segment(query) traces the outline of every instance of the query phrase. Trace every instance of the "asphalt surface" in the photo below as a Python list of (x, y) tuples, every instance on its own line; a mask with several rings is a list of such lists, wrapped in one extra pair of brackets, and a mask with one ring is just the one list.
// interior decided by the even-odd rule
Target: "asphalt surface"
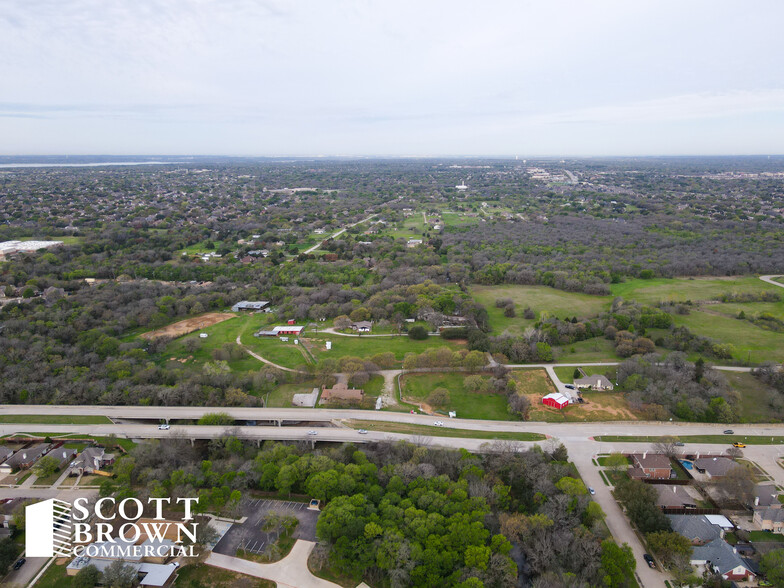
[(276, 537), (261, 530), (262, 522), (269, 512), (275, 512), (283, 515), (296, 517), (299, 521), (294, 533), (294, 538), (310, 541), (316, 541), (316, 523), (320, 513), (316, 510), (308, 510), (308, 503), (282, 501), (260, 498), (247, 498), (242, 500), (241, 507), (243, 516), (248, 518), (242, 523), (235, 523), (216, 545), (213, 552), (235, 557), (238, 549), (243, 549), (252, 553), (261, 554), (270, 543), (275, 541)]

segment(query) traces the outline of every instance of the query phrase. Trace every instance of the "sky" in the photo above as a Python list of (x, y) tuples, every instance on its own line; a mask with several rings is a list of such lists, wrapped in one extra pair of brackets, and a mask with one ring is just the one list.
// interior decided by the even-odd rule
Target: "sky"
[(0, 0), (0, 154), (114, 154), (426, 156), (550, 156), (784, 154), (784, 44), (781, 40), (784, 1), (757, 0), (751, 4), (734, 0), (447, 0)]

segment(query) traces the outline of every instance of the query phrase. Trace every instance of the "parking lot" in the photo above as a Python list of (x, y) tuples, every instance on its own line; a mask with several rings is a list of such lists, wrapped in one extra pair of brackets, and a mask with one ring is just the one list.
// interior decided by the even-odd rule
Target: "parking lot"
[(251, 553), (261, 554), (268, 545), (276, 540), (276, 535), (270, 536), (261, 529), (262, 522), (269, 512), (277, 512), (284, 516), (294, 516), (300, 521), (294, 532), (294, 538), (315, 541), (316, 533), (316, 523), (320, 511), (309, 510), (307, 503), (259, 498), (243, 499), (241, 505), (242, 515), (248, 519), (242, 524), (234, 524), (218, 543), (213, 551), (221, 554), (233, 556), (241, 549)]

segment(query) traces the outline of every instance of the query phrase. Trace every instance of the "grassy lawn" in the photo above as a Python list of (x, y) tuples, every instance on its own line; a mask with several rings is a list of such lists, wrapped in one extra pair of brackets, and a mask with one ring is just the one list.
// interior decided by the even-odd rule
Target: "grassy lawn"
[(61, 565), (57, 565), (58, 560), (51, 564), (39, 581), (35, 583), (36, 588), (67, 588), (72, 586), (73, 578), (66, 575), (67, 559), (63, 558), (64, 563)]
[(446, 388), (450, 393), (450, 404), (440, 409), (445, 413), (449, 411), (457, 411), (457, 417), (490, 420), (514, 420), (507, 410), (507, 402), (505, 394), (470, 392), (466, 390), (463, 381), (467, 374), (433, 373), (409, 374), (401, 376), (400, 380), (403, 399), (407, 399), (413, 402), (425, 402), (429, 394), (438, 387)]
[[(602, 456), (597, 459), (599, 465), (603, 467), (606, 467), (609, 456)], [(631, 466), (631, 460), (627, 457), (625, 457), (626, 463)]]
[(750, 531), (750, 538), (752, 542), (780, 542), (784, 543), (784, 535), (775, 533), (768, 531)]
[(25, 424), (29, 423), (44, 424), (111, 424), (111, 420), (104, 416), (70, 415), (0, 415), (0, 423), (18, 423)]
[[(289, 383), (280, 385), (270, 392), (268, 398), (268, 407), (279, 408), (292, 408), (292, 399), (294, 394), (307, 394), (312, 392), (313, 388), (317, 387), (315, 380), (312, 380), (300, 383)], [(267, 398), (266, 394), (259, 394), (260, 397)]]
[[(586, 318), (593, 317), (608, 308), (613, 298), (606, 296), (596, 296), (580, 293), (567, 292), (544, 286), (515, 286), (511, 285), (495, 286), (474, 285), (470, 290), (473, 297), (487, 308), (494, 334), (499, 334), (507, 330), (511, 333), (520, 333), (535, 321), (522, 318), (523, 310), (528, 306), (535, 312), (537, 320), (543, 312), (561, 318), (576, 316)], [(495, 308), (495, 300), (501, 298), (512, 298), (518, 316), (513, 318), (503, 317), (503, 310)]]
[(610, 286), (612, 295), (648, 304), (655, 303), (662, 301), (710, 300), (726, 292), (740, 293), (770, 290), (777, 291), (778, 287), (762, 282), (757, 276), (745, 276), (741, 277), (708, 277), (643, 280), (639, 278)]
[[(750, 445), (769, 445), (784, 444), (784, 437), (780, 436), (751, 436), (729, 435), (718, 434), (716, 435), (685, 435), (674, 438), (685, 443), (706, 443), (725, 444), (729, 445), (734, 442), (740, 442)], [(594, 441), (607, 442), (653, 443), (661, 442), (670, 438), (665, 436), (620, 436), (607, 435), (594, 437)]]
[(763, 329), (747, 321), (701, 311), (693, 311), (688, 315), (674, 315), (674, 321), (677, 326), (686, 326), (694, 333), (710, 338), (718, 342), (732, 344), (735, 348), (734, 356), (737, 360), (757, 363), (770, 360), (780, 361), (784, 360), (784, 333), (779, 333)]
[(459, 429), (411, 424), (356, 420), (351, 420), (346, 423), (354, 429), (365, 429), (372, 431), (391, 432), (395, 433), (441, 437), (454, 437), (480, 439), (517, 440), (522, 441), (537, 441), (546, 439), (545, 435), (534, 433), (497, 431), (499, 432)]
[(739, 413), (742, 422), (770, 422), (771, 418), (771, 413), (768, 406), (768, 389), (762, 382), (749, 373), (731, 372), (722, 372), (734, 390), (740, 394)]
[(621, 361), (615, 353), (613, 342), (603, 337), (598, 337), (587, 340), (576, 342), (569, 345), (554, 348), (556, 355), (557, 361), (564, 363), (573, 363), (584, 362), (588, 363), (597, 362), (610, 362)]
[(362, 386), (366, 397), (372, 397), (374, 398), (379, 396), (382, 394), (384, 383), (384, 378), (379, 375), (373, 375), (370, 379), (366, 384)]
[[(329, 357), (336, 359), (348, 356), (367, 358), (380, 353), (393, 352), (397, 360), (401, 361), (408, 352), (421, 353), (428, 349), (446, 347), (454, 351), (465, 348), (464, 344), (446, 340), (439, 337), (430, 337), (425, 340), (413, 340), (408, 337), (353, 337), (331, 336), (323, 334), (308, 334), (307, 340), (311, 350), (317, 360)], [(332, 349), (327, 351), (325, 345), (326, 340), (332, 341)]]
[[(718, 312), (730, 317), (736, 317), (742, 310), (748, 318), (764, 313), (768, 313), (783, 321), (784, 319), (784, 300), (777, 302), (758, 302), (736, 303), (725, 303), (710, 305), (709, 309), (715, 312)], [(782, 289), (782, 295), (784, 295), (784, 289)]]
[(179, 571), (174, 586), (189, 587), (193, 586), (223, 588), (245, 587), (250, 588), (273, 588), (277, 585), (273, 582), (199, 563), (200, 564), (192, 564), (182, 567)]
[(527, 369), (513, 370), (510, 375), (516, 384), (518, 393), (522, 394), (535, 396), (540, 400), (544, 396), (556, 390), (549, 377), (544, 369), (533, 368)]
[[(290, 336), (288, 342), (284, 342), (276, 337), (254, 337), (252, 331), (248, 330), (241, 338), (242, 343), (248, 348), (266, 359), (272, 362), (285, 367), (298, 368), (309, 363), (308, 358), (301, 344), (293, 344), (294, 338)], [(259, 369), (261, 366), (261, 362), (254, 358), (249, 358), (253, 363), (253, 369)]]

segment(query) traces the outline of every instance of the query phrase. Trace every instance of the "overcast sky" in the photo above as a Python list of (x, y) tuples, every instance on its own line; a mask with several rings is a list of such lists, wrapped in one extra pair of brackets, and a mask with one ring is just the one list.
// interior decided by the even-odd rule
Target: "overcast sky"
[(9, 154), (441, 155), (784, 154), (784, 45), (781, 38), (783, 0), (740, 2), (736, 0), (482, 0), (345, 0), (0, 0), (0, 153)]

